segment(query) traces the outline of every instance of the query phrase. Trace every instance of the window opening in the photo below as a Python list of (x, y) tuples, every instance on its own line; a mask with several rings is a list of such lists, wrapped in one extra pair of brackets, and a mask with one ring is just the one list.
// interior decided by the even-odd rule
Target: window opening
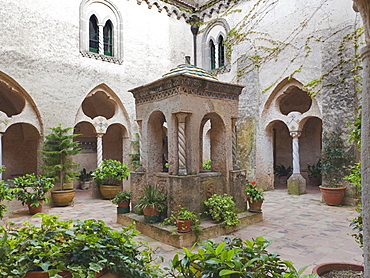
[(224, 49), (224, 43), (223, 38), (224, 37), (220, 36), (218, 42), (218, 56), (219, 67), (220, 67), (224, 66), (225, 62)]
[(109, 22), (108, 20), (103, 29), (104, 45), (104, 55), (111, 56), (113, 56), (113, 44), (112, 39), (113, 41), (112, 34), (113, 34), (112, 29), (112, 25), (110, 21)]
[(216, 68), (215, 50), (215, 46), (212, 40), (210, 42), (210, 54), (211, 64), (211, 68), (212, 70)]
[(98, 53), (99, 47), (99, 31), (96, 17), (95, 16), (91, 16), (90, 18), (89, 25), (89, 51), (91, 52)]

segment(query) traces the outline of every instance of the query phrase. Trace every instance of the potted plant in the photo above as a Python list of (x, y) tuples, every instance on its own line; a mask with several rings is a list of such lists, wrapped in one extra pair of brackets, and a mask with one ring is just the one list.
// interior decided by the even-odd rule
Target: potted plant
[(233, 197), (226, 194), (220, 195), (214, 194), (208, 199), (204, 203), (207, 208), (207, 212), (212, 219), (222, 223), (227, 227), (237, 225), (240, 221), (236, 212), (235, 202), (233, 201)]
[(117, 213), (120, 214), (130, 213), (130, 208), (131, 192), (127, 191), (121, 191), (116, 194), (116, 196), (112, 199), (112, 203), (117, 205)]
[[(0, 180), (0, 219), (3, 219), (7, 207), (3, 203), (3, 201), (10, 201), (13, 197), (13, 193), (10, 189), (8, 185), (2, 180)], [(0, 165), (0, 173), (6, 170), (4, 165)]]
[(80, 153), (80, 148), (78, 148), (79, 142), (72, 140), (80, 134), (67, 134), (72, 128), (62, 128), (61, 124), (58, 127), (50, 128), (52, 132), (45, 136), (46, 140), (43, 144), (44, 149), (40, 151), (43, 155), (43, 160), (45, 164), (43, 167), (47, 177), (53, 178), (54, 182), (59, 184), (59, 187), (51, 192), (52, 199), (55, 206), (67, 206), (71, 204), (74, 198), (75, 192), (74, 188), (67, 188), (66, 184), (77, 178), (78, 173), (72, 170), (80, 165), (72, 161), (72, 157)]
[(199, 221), (199, 216), (197, 215), (193, 212), (180, 205), (177, 211), (172, 211), (170, 217), (166, 218), (163, 222), (165, 223), (163, 224), (172, 224), (176, 226), (177, 226), (177, 232), (182, 233), (187, 233), (194, 229), (194, 230), (198, 230), (199, 229), (200, 219)]
[(53, 187), (52, 179), (41, 175), (30, 174), (26, 174), (25, 176), (18, 177), (14, 179), (14, 187), (13, 192), (14, 196), (17, 200), (21, 201), (22, 205), (27, 204), (30, 214), (34, 214), (38, 213), (42, 211), (42, 206), (43, 202), (48, 203), (49, 199), (46, 197), (46, 193)]
[(285, 167), (285, 166), (281, 164), (279, 165), (275, 165), (274, 168), (274, 174), (279, 178), (279, 182), (282, 184), (286, 184), (287, 182), (288, 177), (291, 175), (292, 171), (292, 170), (291, 166)]
[(207, 161), (202, 164), (202, 168), (201, 172), (210, 172), (212, 168), (212, 160), (208, 159)]
[(262, 212), (261, 208), (264, 200), (264, 194), (263, 190), (260, 190), (257, 188), (256, 181), (251, 181), (253, 182), (248, 183), (244, 191), (246, 192), (248, 204), (249, 204), (249, 211), (252, 212)]
[(80, 185), (81, 189), (86, 190), (88, 190), (90, 187), (92, 176), (91, 177), (92, 171), (88, 172), (87, 173), (86, 168), (83, 168), (80, 172), (78, 178), (80, 181)]
[(310, 184), (314, 186), (319, 186), (321, 182), (321, 160), (319, 159), (316, 164), (310, 165), (308, 163), (306, 172), (308, 173), (308, 177), (310, 181)]
[(323, 183), (320, 187), (324, 201), (329, 205), (339, 205), (343, 202), (346, 187), (343, 184), (343, 178), (347, 175), (349, 170), (346, 166), (348, 166), (350, 162), (350, 158), (345, 149), (344, 143), (342, 139), (338, 130), (336, 130), (324, 135), (323, 141), (323, 145), (321, 161), (321, 169), (323, 176)]
[(121, 163), (120, 161), (110, 159), (106, 160), (106, 159), (102, 162), (101, 166), (94, 170), (91, 175), (93, 179), (97, 184), (104, 199), (112, 199), (116, 196), (117, 192), (122, 191), (122, 182), (121, 182), (124, 178), (127, 179), (129, 175), (129, 170), (126, 164)]
[(165, 196), (157, 185), (153, 186), (147, 184), (143, 189), (143, 194), (138, 203), (135, 207), (143, 211), (144, 217), (144, 221), (147, 223), (156, 223), (160, 221), (160, 214), (166, 207), (166, 194)]

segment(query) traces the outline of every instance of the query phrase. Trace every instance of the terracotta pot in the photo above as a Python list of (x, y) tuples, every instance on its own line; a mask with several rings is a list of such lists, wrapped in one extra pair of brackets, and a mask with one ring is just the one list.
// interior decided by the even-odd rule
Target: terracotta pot
[[(27, 204), (29, 211), (30, 214), (33, 215), (37, 213), (40, 213), (42, 210), (42, 204), (36, 207), (31, 207), (31, 204), (34, 202), (28, 202), (25, 204)], [(41, 202), (43, 202), (42, 200)]]
[(158, 211), (158, 207), (157, 205), (153, 206), (155, 207), (149, 206), (143, 209), (144, 219), (145, 222), (148, 223), (155, 223), (160, 222), (160, 212)]
[(251, 199), (247, 199), (249, 206), (248, 212), (249, 210), (249, 212), (258, 213), (262, 212), (261, 206), (262, 207), (263, 200), (253, 201)]
[(95, 277), (96, 278), (120, 278), (117, 275), (110, 272), (106, 270), (102, 270), (96, 274)]
[(322, 194), (322, 198), (323, 198), (327, 205), (340, 205), (342, 202), (344, 198), (345, 192), (346, 187), (336, 188), (331, 188), (320, 186), (319, 187), (320, 189)]
[(179, 220), (181, 219), (177, 220), (177, 232), (182, 233), (187, 233), (191, 231), (191, 220)]
[[(47, 272), (41, 271), (28, 271), (24, 277), (22, 278), (49, 278), (49, 274)], [(72, 276), (70, 272), (68, 271), (63, 271), (58, 273), (58, 275), (62, 276), (64, 278), (72, 278)]]
[(61, 190), (51, 191), (52, 201), (53, 199), (53, 205), (59, 207), (68, 206), (72, 204), (75, 194), (75, 190), (73, 189), (70, 189), (66, 190)]
[(126, 201), (125, 201), (117, 204), (117, 214), (125, 214), (130, 212), (130, 200)]
[(130, 200), (126, 201), (125, 201), (117, 204), (118, 207), (121, 208), (128, 208), (130, 205)]
[(282, 184), (287, 184), (287, 182), (288, 176), (279, 176), (279, 183)]
[(341, 270), (346, 271), (350, 270), (357, 271), (364, 271), (364, 267), (362, 265), (347, 263), (324, 263), (314, 267), (314, 268), (312, 271), (312, 273), (317, 274), (320, 278), (321, 276), (319, 275), (323, 275), (333, 270)]
[(103, 199), (112, 199), (116, 196), (117, 192), (123, 191), (122, 190), (122, 186), (114, 185), (100, 185), (100, 192), (102, 195)]

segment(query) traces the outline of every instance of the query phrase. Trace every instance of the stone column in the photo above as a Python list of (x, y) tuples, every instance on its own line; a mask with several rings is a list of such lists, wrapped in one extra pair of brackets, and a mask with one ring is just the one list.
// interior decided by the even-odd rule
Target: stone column
[(237, 164), (237, 129), (236, 124), (237, 120), (238, 119), (234, 118), (232, 120), (232, 156), (233, 170), (240, 170), (240, 168)]
[(361, 157), (362, 165), (361, 169), (362, 179), (362, 191), (363, 225), (363, 240), (364, 262), (364, 277), (370, 277), (370, 197), (369, 199), (370, 193), (370, 4), (368, 0), (354, 0), (354, 10), (361, 13), (365, 29), (365, 35), (366, 45), (361, 52), (361, 56), (363, 63), (363, 77), (362, 100), (361, 149)]
[(306, 181), (303, 177), (300, 172), (299, 157), (299, 140), (298, 138), (300, 137), (301, 133), (300, 131), (292, 131), (294, 132), (290, 132), (290, 136), (294, 139), (292, 141), (293, 163), (293, 173), (288, 180), (288, 194), (296, 195), (305, 194), (306, 192)]
[(186, 113), (177, 113), (176, 116), (178, 120), (178, 161), (179, 165), (178, 174), (181, 175), (187, 175), (186, 158), (186, 138), (185, 129), (186, 127), (185, 120), (188, 114)]
[(143, 121), (139, 120), (136, 122), (138, 123), (139, 131), (139, 157), (140, 163), (139, 167), (134, 171), (136, 172), (144, 172), (143, 163), (144, 165), (143, 156), (143, 149), (142, 132), (142, 122)]
[(104, 54), (104, 41), (103, 30), (104, 26), (102, 24), (98, 24), (99, 32), (99, 54), (105, 55)]
[(300, 166), (299, 159), (300, 161), (299, 154), (299, 138), (301, 134), (301, 132), (290, 132), (290, 136), (293, 138), (292, 141), (293, 162), (293, 174), (300, 174)]
[[(2, 155), (3, 157), (2, 148), (2, 141), (3, 133), (0, 133), (0, 168), (2, 164)], [(2, 180), (2, 173), (0, 170), (0, 180)]]
[(104, 134), (100, 133), (98, 133), (97, 136), (97, 167), (101, 167), (101, 166), (103, 159), (103, 153), (102, 138)]

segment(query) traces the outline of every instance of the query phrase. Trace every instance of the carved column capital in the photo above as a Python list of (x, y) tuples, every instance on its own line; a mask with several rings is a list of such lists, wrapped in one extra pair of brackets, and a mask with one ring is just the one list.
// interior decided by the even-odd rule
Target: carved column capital
[(290, 131), (290, 135), (293, 139), (297, 139), (301, 136), (301, 132), (299, 131), (292, 131), (291, 133)]
[(365, 29), (365, 36), (366, 44), (370, 44), (370, 2), (367, 0), (353, 0), (353, 8), (356, 12), (360, 12), (362, 18)]

